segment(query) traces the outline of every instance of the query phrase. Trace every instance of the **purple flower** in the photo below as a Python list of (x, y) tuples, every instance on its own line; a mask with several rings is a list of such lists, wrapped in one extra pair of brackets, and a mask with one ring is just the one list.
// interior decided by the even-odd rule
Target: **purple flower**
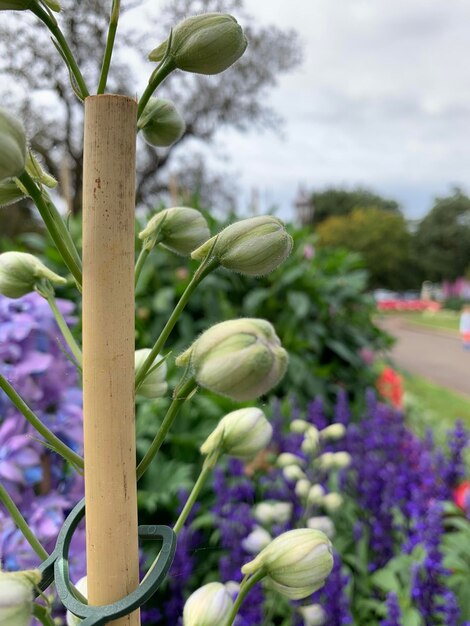
[(387, 596), (386, 604), (387, 610), (387, 618), (381, 622), (381, 626), (401, 626), (401, 612), (396, 593), (390, 592)]

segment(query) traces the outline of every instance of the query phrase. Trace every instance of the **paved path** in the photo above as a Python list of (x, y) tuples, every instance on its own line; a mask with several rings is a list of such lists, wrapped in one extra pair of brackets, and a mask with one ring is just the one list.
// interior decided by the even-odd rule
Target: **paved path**
[(463, 351), (458, 334), (430, 330), (410, 325), (398, 317), (386, 317), (381, 325), (398, 340), (392, 350), (392, 357), (399, 366), (411, 373), (419, 375), (445, 387), (470, 396), (470, 351)]

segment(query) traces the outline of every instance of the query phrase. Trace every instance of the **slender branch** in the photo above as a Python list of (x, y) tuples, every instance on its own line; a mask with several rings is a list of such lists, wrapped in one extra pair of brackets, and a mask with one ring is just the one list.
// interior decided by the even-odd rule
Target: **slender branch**
[(135, 286), (137, 286), (139, 280), (140, 274), (143, 268), (150, 251), (144, 248), (142, 248), (139, 254), (135, 267)]
[(141, 385), (153, 363), (163, 348), (170, 334), (193, 292), (201, 281), (212, 271), (218, 266), (218, 262), (213, 259), (203, 262), (196, 271), (177, 304), (156, 342), (148, 356), (136, 373), (136, 390)]
[(48, 291), (46, 298), (61, 332), (65, 340), (77, 362), (80, 367), (82, 367), (82, 353), (80, 348), (77, 343), (57, 305), (53, 291), (52, 289)]
[(222, 625), (224, 626), (232, 626), (233, 623), (244, 600), (252, 588), (266, 575), (264, 571), (261, 570), (248, 579), (245, 578), (241, 585), (240, 590), (228, 618), (227, 622)]
[(56, 621), (51, 617), (50, 613), (46, 607), (33, 602), (32, 613), (36, 620), (40, 621), (43, 626), (55, 626)]
[(83, 100), (90, 95), (84, 79), (73, 54), (70, 49), (66, 40), (54, 17), (47, 12), (39, 3), (33, 3), (30, 10), (44, 23), (56, 39), (66, 61), (69, 69), (75, 80), (78, 86), (82, 100)]
[(72, 238), (55, 206), (46, 193), (41, 191), (26, 171), (18, 178), (34, 202), (55, 244), (65, 263), (75, 279), (79, 287), (82, 285), (82, 271), (80, 258)]
[(46, 560), (49, 556), (48, 552), (45, 549), (31, 530), (18, 508), (2, 484), (0, 482), (0, 499), (3, 504), (9, 513), (15, 524), (33, 549), (42, 561)]
[(180, 388), (175, 390), (175, 396), (155, 437), (143, 458), (137, 467), (137, 481), (141, 478), (148, 468), (164, 441), (182, 406), (192, 393), (197, 387), (197, 383), (192, 378), (182, 384)]
[(114, 44), (118, 24), (120, 9), (120, 0), (113, 0), (108, 32), (104, 56), (101, 71), (97, 94), (104, 94), (106, 86)]
[(205, 482), (213, 469), (213, 465), (205, 463), (199, 476), (173, 528), (173, 529), (177, 536), (185, 523), (194, 505)]
[(49, 444), (50, 446), (66, 460), (74, 466), (83, 469), (84, 465), (83, 458), (70, 448), (48, 429), (28, 406), (8, 382), (4, 376), (0, 374), (0, 387), (6, 394), (14, 405), (22, 414), (26, 419), (39, 433)]
[(142, 95), (139, 101), (137, 119), (141, 117), (146, 105), (156, 89), (175, 68), (172, 58), (167, 56), (156, 69), (150, 78), (149, 82)]

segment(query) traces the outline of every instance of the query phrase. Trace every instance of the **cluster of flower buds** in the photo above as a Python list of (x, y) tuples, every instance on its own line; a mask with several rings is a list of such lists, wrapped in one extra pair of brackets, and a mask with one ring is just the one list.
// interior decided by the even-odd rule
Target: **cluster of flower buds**
[(247, 46), (247, 40), (242, 29), (233, 16), (227, 14), (217, 13), (208, 13), (201, 15), (190, 17), (186, 19), (173, 28), (171, 36), (149, 54), (149, 60), (159, 62), (165, 59), (175, 68), (189, 72), (209, 75), (220, 73), (229, 67), (241, 57)]
[(182, 354), (176, 360), (176, 365), (187, 367), (199, 385), (209, 390), (237, 401), (246, 401), (255, 399), (271, 390), (281, 379), (286, 371), (288, 359), (287, 352), (283, 349), (272, 325), (267, 320), (242, 318), (216, 324), (206, 331)]
[(187, 207), (172, 207), (156, 213), (149, 221), (146, 227), (139, 234), (139, 238), (144, 242), (143, 246), (148, 252), (158, 243), (176, 254), (186, 256), (210, 237), (210, 232), (206, 221), (202, 214), (195, 209)]
[(34, 256), (28, 253), (16, 252), (5, 252), (0, 255), (0, 294), (10, 298), (19, 298), (33, 291), (44, 280), (57, 284), (66, 284), (66, 280), (52, 271)]
[(224, 453), (237, 458), (246, 459), (253, 458), (269, 445), (272, 435), (272, 427), (260, 409), (254, 407), (236, 410), (225, 415), (215, 429), (201, 446), (201, 453), (205, 455), (218, 455)]
[(138, 128), (142, 130), (143, 136), (147, 143), (156, 147), (169, 147), (181, 138), (185, 130), (185, 123), (183, 119), (172, 102), (168, 100), (159, 98), (150, 98), (138, 122)]
[(34, 590), (41, 580), (41, 573), (37, 570), (27, 570), (29, 571), (7, 572), (0, 571), (0, 624), (11, 626), (29, 626), (31, 622), (31, 618)]
[[(137, 390), (137, 394), (150, 399), (164, 396), (168, 389), (168, 385), (166, 381), (167, 371), (167, 367), (165, 362), (161, 356), (157, 356), (142, 383)], [(136, 351), (135, 352), (135, 371), (137, 372), (149, 355), (151, 351), (150, 349), (141, 349)]]

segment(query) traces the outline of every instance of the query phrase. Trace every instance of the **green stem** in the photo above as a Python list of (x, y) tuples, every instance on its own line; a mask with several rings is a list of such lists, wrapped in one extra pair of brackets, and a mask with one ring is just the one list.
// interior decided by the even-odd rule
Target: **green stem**
[(175, 68), (174, 62), (171, 57), (168, 57), (163, 60), (153, 73), (150, 78), (149, 82), (142, 95), (139, 101), (138, 108), (137, 119), (139, 120), (144, 110), (146, 105), (156, 89)]
[(120, 9), (120, 0), (113, 0), (106, 45), (103, 60), (97, 94), (104, 94), (106, 86), (114, 44), (118, 24)]
[(65, 444), (48, 429), (34, 413), (17, 393), (9, 383), (4, 376), (0, 374), (0, 387), (6, 394), (14, 405), (23, 415), (26, 419), (43, 437), (57, 453), (74, 466), (80, 469), (84, 469), (84, 463), (83, 459)]
[(82, 352), (71, 332), (63, 316), (58, 307), (52, 289), (46, 298), (52, 311), (56, 321), (63, 336), (79, 366), (82, 367)]
[(183, 404), (197, 387), (197, 383), (191, 378), (175, 390), (175, 396), (156, 435), (145, 455), (137, 467), (137, 480), (140, 479), (148, 468), (161, 446)]
[(29, 527), (23, 516), (2, 484), (0, 482), (0, 499), (3, 504), (9, 513), (15, 524), (41, 560), (43, 561), (50, 557), (48, 553), (36, 537)]
[(201, 281), (212, 271), (218, 266), (218, 262), (213, 259), (203, 262), (196, 271), (177, 304), (156, 342), (148, 356), (136, 374), (136, 390), (141, 385), (153, 363), (162, 350), (170, 334), (193, 292)]
[(227, 622), (222, 626), (232, 626), (233, 623), (244, 600), (252, 588), (266, 575), (264, 571), (260, 570), (248, 579), (245, 578), (241, 585), (240, 590), (228, 618)]
[(80, 287), (82, 283), (82, 274), (81, 261), (72, 238), (55, 206), (50, 199), (47, 194), (42, 192), (26, 171), (18, 178), (21, 182), (34, 202), (55, 244), (65, 263)]
[(32, 612), (33, 616), (39, 621), (40, 621), (43, 626), (55, 626), (55, 622), (47, 608), (37, 603), (33, 603)]
[(173, 528), (174, 532), (178, 535), (185, 523), (194, 505), (205, 482), (213, 469), (213, 465), (205, 463), (197, 480)]
[(137, 286), (140, 275), (141, 272), (148, 256), (150, 252), (151, 251), (144, 248), (142, 248), (139, 254), (135, 267), (135, 286)]
[(44, 23), (56, 39), (67, 63), (68, 67), (76, 82), (80, 92), (83, 101), (89, 94), (86, 84), (73, 54), (70, 49), (67, 42), (54, 17), (47, 12), (39, 3), (33, 3), (30, 10)]

